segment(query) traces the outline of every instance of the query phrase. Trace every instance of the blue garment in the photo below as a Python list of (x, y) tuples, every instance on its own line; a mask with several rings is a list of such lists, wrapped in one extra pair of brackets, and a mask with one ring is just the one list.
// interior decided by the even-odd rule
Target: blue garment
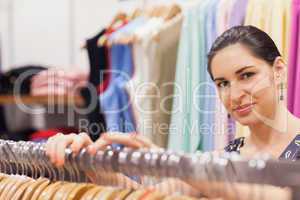
[[(132, 50), (132, 45), (118, 45), (114, 45), (110, 48), (111, 72), (109, 87), (100, 95), (101, 109), (105, 116), (106, 121), (107, 131), (127, 132), (131, 132), (136, 131), (135, 121), (129, 95), (125, 87), (126, 83), (130, 80), (133, 74), (134, 70)], [(111, 41), (117, 38), (121, 35), (131, 35), (137, 28), (141, 26), (145, 23), (146, 19), (145, 17), (138, 17), (130, 22), (126, 25), (116, 31), (117, 32), (112, 33), (109, 39)]]
[[(214, 137), (217, 137), (214, 130), (216, 105), (216, 98), (218, 98), (216, 91), (215, 85), (210, 76), (207, 70), (207, 58), (208, 57), (204, 56), (203, 61), (203, 66), (201, 72), (204, 76), (203, 75), (203, 80), (205, 83), (204, 91), (203, 94), (205, 94), (205, 98), (202, 99), (203, 102), (199, 104), (203, 106), (201, 110), (205, 111), (200, 113), (202, 116), (202, 124), (207, 127), (203, 133), (202, 144), (202, 149), (200, 150), (206, 151), (210, 151), (214, 150)], [(203, 10), (205, 15), (204, 30), (206, 30), (205, 35), (206, 40), (205, 51), (206, 55), (208, 54), (213, 43), (217, 37), (217, 29), (216, 25), (217, 25), (216, 21), (217, 19), (216, 12), (219, 0), (211, 0), (206, 6)]]
[(133, 73), (132, 48), (130, 45), (112, 45), (110, 51), (111, 59), (111, 79), (108, 88), (100, 95), (101, 109), (105, 116), (107, 128), (107, 131), (132, 132), (136, 130), (135, 128), (134, 117), (132, 112), (131, 105), (128, 93), (126, 92), (125, 85), (130, 79)]

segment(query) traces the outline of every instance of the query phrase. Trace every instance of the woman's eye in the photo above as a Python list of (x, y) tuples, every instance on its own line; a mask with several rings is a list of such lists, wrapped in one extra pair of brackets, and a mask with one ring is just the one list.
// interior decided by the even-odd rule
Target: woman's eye
[(247, 72), (242, 74), (241, 75), (241, 79), (244, 80), (244, 79), (248, 79), (254, 75), (256, 74), (253, 72)]
[(221, 82), (220, 82), (216, 85), (220, 88), (224, 88), (228, 86), (229, 84), (229, 82), (227, 81), (223, 81)]

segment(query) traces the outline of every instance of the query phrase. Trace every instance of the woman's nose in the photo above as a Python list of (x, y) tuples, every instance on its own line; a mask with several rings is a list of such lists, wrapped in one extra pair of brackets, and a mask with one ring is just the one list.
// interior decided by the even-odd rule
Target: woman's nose
[(242, 99), (245, 95), (246, 93), (242, 86), (239, 84), (237, 84), (233, 83), (232, 85), (231, 83), (230, 92), (230, 101), (234, 104), (240, 104), (242, 100)]

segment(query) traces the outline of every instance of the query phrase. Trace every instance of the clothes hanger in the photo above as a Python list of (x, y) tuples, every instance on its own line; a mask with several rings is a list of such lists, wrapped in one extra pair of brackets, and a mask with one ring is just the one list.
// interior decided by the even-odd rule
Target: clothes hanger
[(163, 8), (165, 6), (161, 5), (155, 5), (155, 7), (154, 5), (150, 16), (153, 18), (155, 17), (159, 17), (160, 12)]
[[(21, 167), (21, 176), (19, 176), (17, 177), (17, 181), (12, 188), (7, 194), (6, 198), (9, 199), (19, 199), (23, 194), (28, 186), (29, 185), (33, 183), (35, 181), (31, 178), (23, 175), (27, 173), (28, 169), (29, 170), (34, 174), (35, 169), (36, 170), (33, 165), (29, 166), (24, 163), (22, 163), (24, 159), (22, 152), (23, 152), (23, 147), (22, 149), (23, 145), (21, 148), (12, 148), (15, 150), (10, 152), (13, 154), (19, 151), (19, 154), (22, 156), (19, 156), (20, 165), (16, 165)], [(17, 171), (19, 171), (18, 168), (17, 166)], [(13, 157), (15, 157), (14, 155)]]
[(160, 193), (155, 191), (155, 192), (150, 193), (146, 198), (140, 200), (164, 200), (165, 198), (167, 196)]
[(14, 183), (11, 188), (7, 191), (5, 198), (10, 200), (13, 199), (14, 194), (21, 195), (18, 192), (21, 187), (25, 184), (29, 182), (29, 181), (33, 179), (31, 179), (27, 177), (23, 176), (18, 176), (16, 179), (15, 185)]
[(60, 187), (56, 190), (51, 199), (54, 200), (61, 200), (65, 198), (65, 194), (66, 196), (70, 191), (72, 188), (73, 187), (77, 184), (73, 183), (64, 182)]
[(146, 191), (147, 193), (147, 190), (145, 189), (138, 189), (140, 190), (136, 190), (131, 193), (130, 194), (127, 198), (126, 196), (126, 200), (136, 200), (140, 198)]
[(131, 21), (136, 18), (142, 15), (142, 11), (143, 13), (142, 9), (138, 8), (136, 8), (129, 17), (129, 21)]
[(109, 195), (111, 195), (115, 190), (115, 188), (109, 187), (107, 186), (105, 187), (97, 193), (94, 197), (94, 199), (103, 200), (109, 197)]
[[(221, 159), (217, 157), (206, 161), (204, 158), (201, 165), (201, 160), (204, 156), (199, 157), (187, 155), (177, 156), (171, 152), (147, 151), (149, 152), (142, 152), (138, 150), (128, 150), (124, 153), (123, 151), (107, 150), (99, 154), (97, 151), (96, 156), (89, 157), (88, 159), (92, 158), (94, 168), (101, 166), (105, 171), (103, 172), (123, 172), (122, 169), (130, 174), (127, 175), (146, 175), (168, 177), (173, 177), (176, 169), (178, 173), (174, 176), (182, 179), (186, 178), (192, 180), (206, 180), (212, 182), (222, 181), (226, 178), (225, 173), (227, 169), (231, 169), (227, 162), (223, 165), (218, 162), (213, 162), (210, 160)], [(299, 168), (299, 163), (295, 162), (279, 161), (269, 160), (266, 162), (262, 162), (258, 159), (254, 159), (254, 166), (252, 160), (233, 161), (235, 168), (245, 173), (247, 175), (240, 174), (237, 170), (236, 174), (239, 174), (238, 181), (239, 182), (259, 183), (263, 181), (263, 183), (270, 184), (277, 186), (290, 186), (291, 181), (294, 186), (300, 185), (300, 181), (296, 178), (298, 173), (293, 168)], [(0, 152), (4, 155), (0, 159), (1, 162), (8, 163), (8, 167), (2, 166), (0, 167), (7, 168), (7, 173), (18, 172), (27, 173), (22, 167), (26, 159), (22, 159), (29, 152), (24, 152), (14, 151), (13, 155), (6, 147), (8, 145), (18, 149), (18, 143), (5, 143), (0, 140)], [(83, 170), (77, 163), (88, 158), (85, 156), (81, 157), (75, 156), (73, 160), (71, 160), (77, 171)], [(286, 181), (282, 176), (276, 177), (278, 172), (282, 173), (283, 170), (288, 176), (292, 172), (297, 174), (293, 174), (294, 179)], [(59, 172), (58, 170), (54, 170), (58, 180), (64, 180), (64, 174)], [(262, 178), (262, 175), (267, 176), (266, 172), (272, 173), (272, 176)], [(206, 166), (207, 173), (203, 173), (202, 165)], [(178, 163), (178, 167), (170, 170), (168, 169)], [(40, 163), (33, 160), (29, 160), (31, 162)], [(14, 171), (10, 166), (15, 166)], [(15, 178), (16, 174), (9, 177)], [(4, 187), (10, 187), (9, 183)], [(21, 159), (14, 159), (19, 157), (21, 155)], [(43, 160), (43, 156), (38, 159)], [(149, 158), (145, 159), (147, 154)], [(51, 193), (50, 191), (50, 197), (53, 197)], [(79, 176), (75, 178), (79, 180)], [(49, 187), (52, 185), (57, 183), (52, 183)], [(141, 162), (144, 166), (142, 167)], [(241, 166), (237, 168), (236, 166)]]
[(24, 195), (24, 199), (37, 200), (50, 184), (50, 180), (42, 177), (46, 174), (50, 177), (54, 177), (52, 178), (56, 179), (55, 172), (50, 166), (46, 159), (45, 160), (45, 156), (41, 156), (44, 149), (43, 145), (39, 144), (34, 144), (28, 151), (31, 158), (31, 159), (35, 160), (37, 164), (40, 168), (38, 167), (37, 169), (42, 171), (38, 174), (42, 176), (36, 180), (35, 183), (30, 185), (26, 191)]
[[(111, 22), (108, 26), (106, 30), (107, 30), (106, 32), (114, 30), (118, 28), (128, 21), (128, 19), (127, 14), (121, 11), (122, 12), (117, 13)], [(104, 34), (98, 39), (97, 44), (99, 47), (105, 45), (108, 40), (108, 38), (106, 34)]]
[(9, 182), (10, 181), (12, 181), (8, 178), (5, 178), (5, 179), (1, 181), (0, 186), (0, 197), (1, 195), (4, 191), (6, 186)]
[(6, 198), (8, 195), (9, 191), (11, 191), (14, 185), (17, 184), (18, 179), (16, 175), (13, 175), (12, 178), (10, 178), (9, 177), (8, 182), (5, 187), (1, 195), (0, 194), (0, 199), (6, 199), (4, 200), (8, 199)]
[(28, 185), (24, 195), (23, 194), (22, 200), (31, 200), (33, 198), (34, 192), (38, 191), (38, 188), (44, 183), (49, 183), (49, 180), (45, 178), (38, 178), (38, 179), (33, 182), (34, 183), (28, 184)]
[(171, 19), (177, 15), (182, 12), (181, 7), (177, 4), (173, 4), (166, 9), (164, 14), (163, 15), (164, 20), (167, 21)]
[(75, 182), (77, 178), (78, 176), (79, 178), (79, 173), (75, 166), (74, 166), (72, 161), (73, 161), (72, 151), (69, 148), (67, 151), (66, 149), (66, 154), (65, 156), (66, 160), (65, 158), (66, 165), (64, 165), (65, 168), (69, 175), (70, 179), (71, 182)]
[(115, 198), (122, 190), (122, 189), (110, 187), (106, 187), (108, 188), (99, 193), (95, 196), (95, 199), (108, 200), (115, 200)]
[[(15, 191), (28, 179), (22, 176), (16, 175), (12, 176), (10, 177), (12, 178), (8, 178), (8, 182), (6, 183), (0, 196), (0, 199), (8, 199), (10, 200)], [(5, 150), (6, 154), (10, 157), (12, 162), (14, 163), (18, 163), (18, 162), (14, 154), (14, 151), (12, 151), (11, 146), (7, 144), (3, 150)], [(20, 164), (16, 164), (15, 167), (16, 167), (16, 171), (19, 171)], [(12, 142), (12, 146), (17, 144), (13, 143)]]
[(82, 200), (93, 200), (96, 195), (97, 194), (102, 190), (105, 188), (101, 186), (95, 186), (95, 187), (91, 189), (82, 196)]
[(38, 195), (38, 200), (51, 200), (53, 197), (55, 193), (59, 188), (63, 186), (63, 183), (60, 181), (56, 181), (58, 182), (52, 183), (45, 188), (44, 189), (40, 195), (39, 197)]
[(123, 22), (126, 20), (127, 20), (127, 14), (124, 12), (121, 11), (117, 13), (111, 22), (108, 27), (110, 29), (114, 28), (114, 26), (119, 25), (116, 23)]
[(130, 193), (133, 192), (133, 189), (123, 189), (123, 190), (119, 192), (117, 196), (114, 198), (117, 199), (122, 200), (120, 199), (125, 200), (126, 200), (126, 197), (129, 196)]
[(39, 200), (41, 197), (43, 193), (48, 187), (51, 183), (50, 184), (50, 180), (46, 179), (43, 181), (41, 181), (41, 182), (36, 189), (37, 190), (34, 190), (32, 195), (31, 200)]
[(23, 197), (25, 193), (28, 188), (28, 186), (35, 183), (35, 180), (31, 179), (28, 179), (30, 180), (21, 185), (12, 197), (11, 200), (18, 200), (22, 198), (20, 197)]
[(86, 193), (91, 192), (89, 191), (95, 187), (95, 186), (91, 184), (80, 184), (72, 190), (68, 195), (66, 199), (67, 200), (78, 200), (82, 199), (82, 196)]

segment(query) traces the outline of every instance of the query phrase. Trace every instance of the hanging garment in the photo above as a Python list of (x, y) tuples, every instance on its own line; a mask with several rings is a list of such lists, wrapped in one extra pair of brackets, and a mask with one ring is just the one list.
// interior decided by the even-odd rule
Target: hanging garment
[[(108, 63), (107, 65), (107, 51), (105, 46), (98, 46), (97, 42), (100, 37), (106, 33), (106, 28), (96, 35), (86, 41), (86, 47), (88, 55), (90, 69), (88, 81), (90, 85), (82, 90), (81, 93), (85, 101), (85, 108), (93, 107), (87, 115), (88, 122), (89, 126), (88, 130), (83, 130), (81, 131), (91, 132), (91, 137), (94, 141), (98, 138), (101, 133), (106, 131), (106, 125), (104, 117), (100, 108), (101, 102), (98, 101), (98, 93), (100, 89), (106, 89), (108, 86), (109, 75), (103, 71), (107, 70)], [(93, 126), (96, 129), (92, 129)], [(91, 88), (88, 87), (95, 87)]]
[[(140, 134), (144, 134), (150, 138), (151, 138), (153, 129), (152, 124), (152, 112), (153, 106), (151, 102), (153, 102), (153, 96), (151, 99), (150, 95), (155, 95), (155, 83), (151, 83), (151, 79), (158, 77), (155, 73), (159, 73), (160, 69), (155, 68), (150, 63), (155, 62), (156, 56), (155, 52), (157, 44), (154, 40), (153, 42), (154, 33), (152, 32), (156, 32), (159, 24), (163, 25), (163, 21), (158, 18), (148, 20), (144, 25), (139, 27), (134, 31), (134, 35), (135, 35), (140, 39), (133, 43), (133, 57), (135, 65), (135, 71), (132, 79), (128, 82), (127, 87), (128, 92), (132, 101), (133, 109), (136, 119), (137, 126), (137, 130)], [(149, 22), (149, 20), (153, 21), (157, 20), (157, 23)], [(144, 38), (143, 36), (144, 31), (146, 35), (147, 34)], [(156, 24), (151, 28), (151, 24)], [(149, 33), (143, 29), (148, 29)]]
[(111, 35), (108, 40), (109, 40), (109, 43), (113, 44), (117, 44), (122, 42), (126, 38), (132, 37), (133, 33), (140, 27), (145, 25), (145, 23), (148, 23), (149, 19), (146, 18), (141, 16), (134, 19), (127, 24), (121, 28), (117, 30), (113, 33)]
[[(269, 34), (274, 41), (277, 46), (283, 57), (287, 61), (288, 59), (288, 51), (289, 47), (288, 43), (290, 35), (290, 12), (291, 0), (278, 0), (272, 1), (272, 5), (269, 0), (248, 0), (248, 6), (246, 12), (245, 25), (252, 25), (257, 27)], [(237, 137), (249, 135), (249, 129), (238, 124), (237, 125)]]
[[(218, 97), (216, 91), (215, 85), (210, 76), (207, 70), (207, 61), (206, 56), (204, 60), (205, 64), (201, 70), (201, 74), (204, 74), (203, 79), (204, 83), (201, 87), (201, 94), (204, 94), (204, 97), (197, 99), (199, 104), (200, 110), (200, 114), (202, 115), (201, 128), (201, 135), (203, 139), (197, 150), (210, 151), (214, 150), (214, 139), (218, 136), (215, 131), (215, 126), (216, 100)], [(203, 23), (205, 30), (206, 30), (205, 35), (206, 40), (205, 49), (206, 55), (210, 50), (212, 45), (217, 36), (217, 20), (216, 11), (219, 1), (220, 0), (213, 0), (207, 4), (203, 14), (205, 15), (202, 23)]]
[(170, 121), (170, 114), (172, 111), (172, 98), (176, 65), (176, 56), (182, 21), (182, 15), (178, 15), (165, 23), (162, 18), (153, 18), (149, 20), (145, 26), (140, 27), (134, 32), (137, 39), (133, 46), (134, 54), (134, 59), (136, 70), (133, 77), (127, 85), (127, 88), (130, 93), (137, 122), (137, 129), (140, 134), (143, 134), (156, 144), (166, 148)]
[(293, 0), (292, 5), (291, 29), (290, 46), (288, 69), (288, 108), (292, 113), (298, 117), (300, 117), (300, 100), (299, 96), (300, 96), (299, 92), (300, 86), (300, 31), (300, 0)]
[(232, 8), (235, 2), (235, 0), (220, 0), (218, 4), (217, 13), (217, 18), (218, 24), (217, 22), (218, 35), (220, 35), (231, 26), (228, 25), (230, 25), (229, 22), (232, 10)]
[(92, 38), (88, 39), (86, 42), (86, 48), (88, 52), (88, 55), (90, 67), (90, 73), (89, 82), (94, 85), (97, 86), (104, 80), (104, 77), (101, 76), (101, 71), (105, 70), (107, 67), (106, 59), (105, 54), (105, 47), (103, 46), (98, 46), (97, 43), (98, 39), (107, 31), (104, 29)]
[(173, 99), (173, 109), (171, 119), (170, 131), (168, 144), (168, 148), (177, 151), (194, 152), (198, 149), (201, 149), (201, 129), (201, 125), (203, 117), (200, 112), (199, 105), (201, 106), (201, 102), (199, 102), (197, 98), (204, 94), (203, 88), (199, 88), (203, 82), (204, 71), (207, 73), (205, 68), (206, 64), (205, 59), (206, 55), (205, 46), (204, 18), (204, 10), (209, 2), (208, 0), (204, 0), (190, 7), (185, 10), (183, 23), (182, 27), (177, 60), (176, 71), (175, 87)]
[(232, 8), (231, 15), (229, 17), (229, 23), (230, 27), (238, 26), (239, 25), (243, 25), (244, 23), (245, 17), (248, 1), (249, 0), (235, 0), (235, 1)]
[(108, 64), (109, 72), (109, 83), (107, 88), (101, 91), (100, 95), (101, 107), (105, 115), (107, 127), (107, 131), (132, 132), (136, 130), (134, 115), (132, 108), (132, 101), (125, 87), (127, 82), (131, 79), (135, 69), (132, 59), (132, 45), (122, 44), (123, 39), (130, 36), (137, 28), (145, 23), (146, 19), (142, 17), (135, 19), (111, 33), (108, 39), (108, 43), (112, 45), (108, 52), (109, 60)]
[(112, 45), (110, 52), (111, 57), (110, 60), (111, 68), (110, 83), (108, 87), (104, 92), (100, 94), (101, 110), (104, 113), (107, 127), (107, 131), (114, 132), (132, 132), (136, 130), (134, 117), (132, 112), (131, 103), (129, 96), (125, 88), (125, 85), (131, 77), (133, 72), (132, 51), (132, 47), (129, 45)]
[(290, 18), (291, 0), (274, 0), (271, 5), (269, 0), (248, 0), (248, 5), (246, 13), (245, 25), (252, 25), (257, 27), (263, 30), (270, 35), (276, 44), (284, 59), (287, 61), (288, 59), (289, 40), (290, 34)]

